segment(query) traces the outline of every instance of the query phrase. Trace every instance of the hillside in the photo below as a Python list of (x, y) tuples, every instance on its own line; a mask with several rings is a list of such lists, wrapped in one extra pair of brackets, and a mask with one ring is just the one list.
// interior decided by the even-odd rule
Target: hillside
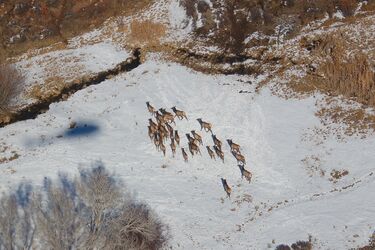
[[(79, 35), (68, 37), (65, 46), (58, 42), (8, 59), (26, 75), (26, 88), (13, 102), (14, 113), (2, 114), (0, 133), (0, 192), (8, 192), (21, 182), (41, 183), (45, 176), (54, 178), (59, 171), (74, 176), (80, 169), (99, 161), (124, 180), (129, 191), (153, 207), (170, 229), (171, 238), (169, 244), (170, 249), (274, 249), (281, 244), (291, 245), (298, 241), (309, 241), (315, 249), (357, 249), (367, 244), (375, 229), (374, 168), (375, 133), (374, 98), (374, 47), (375, 17), (369, 0), (367, 8), (355, 8), (350, 16), (337, 17), (338, 10), (306, 19), (293, 35), (275, 38), (275, 33), (261, 31), (248, 33), (243, 39), (250, 42), (240, 52), (232, 50), (195, 29), (216, 13), (221, 1), (198, 1), (194, 7), (204, 10), (206, 17), (194, 9), (189, 11), (185, 4), (172, 0), (162, 0), (146, 5), (142, 11), (120, 14)], [(149, 118), (155, 120), (147, 110), (146, 102), (171, 112), (174, 106), (186, 112), (188, 119), (176, 120), (170, 125), (180, 133), (181, 141), (173, 157), (169, 139), (165, 142), (166, 155), (156, 149), (148, 134)], [(241, 176), (241, 172), (228, 144), (227, 138), (239, 144), (246, 161), (245, 168), (252, 173), (251, 183)], [(202, 137), (201, 154), (190, 155), (186, 134), (196, 130)], [(213, 146), (213, 133), (223, 144), (224, 161), (210, 158), (205, 146)], [(200, 129), (199, 118), (212, 124), (212, 133)], [(225, 178), (232, 189), (230, 199), (223, 189), (221, 178)], [(295, 15), (299, 8), (283, 10), (282, 15)], [(281, 16), (272, 6), (266, 9), (275, 17)], [(188, 161), (184, 162), (181, 147), (187, 151)], [(263, 29), (274, 29), (277, 24), (273, 23)]]

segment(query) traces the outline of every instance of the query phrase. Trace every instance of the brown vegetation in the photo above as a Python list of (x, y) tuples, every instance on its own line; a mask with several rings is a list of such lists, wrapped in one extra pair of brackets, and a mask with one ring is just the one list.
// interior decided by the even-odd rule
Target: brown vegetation
[(130, 33), (128, 43), (129, 41), (131, 45), (138, 46), (156, 46), (160, 44), (160, 39), (165, 35), (166, 31), (166, 26), (160, 23), (155, 23), (149, 20), (143, 21), (134, 20), (130, 25)]
[(302, 27), (309, 22), (324, 17), (327, 13), (332, 18), (334, 11), (341, 11), (345, 17), (353, 15), (359, 1), (357, 0), (336, 0), (332, 1), (320, 0), (311, 1), (307, 0), (298, 1), (292, 0), (278, 1), (280, 0), (253, 0), (249, 1), (239, 0), (227, 0), (223, 1), (215, 0), (212, 1), (212, 9), (208, 4), (203, 1), (193, 0), (183, 0), (181, 4), (185, 7), (187, 14), (193, 19), (193, 27), (197, 36), (206, 38), (226, 51), (238, 54), (242, 52), (244, 48), (259, 45), (267, 45), (270, 41), (270, 37), (254, 39), (245, 44), (245, 39), (256, 32), (267, 35), (277, 36), (277, 44), (279, 41), (280, 36), (291, 36), (297, 32)]
[(108, 173), (101, 164), (91, 169), (81, 170), (79, 177), (73, 180), (64, 175), (60, 174), (57, 182), (45, 177), (42, 190), (33, 190), (33, 186), (22, 184), (14, 193), (3, 196), (0, 203), (0, 249), (35, 249), (39, 244), (48, 249), (91, 249), (95, 248), (106, 249), (146, 249), (154, 250), (163, 248), (167, 242), (166, 227), (151, 210), (147, 205), (137, 202), (127, 194), (123, 194), (123, 186), (113, 175)]
[(0, 114), (2, 114), (6, 113), (10, 111), (10, 104), (11, 100), (19, 94), (23, 86), (25, 81), (23, 76), (14, 66), (6, 65), (0, 65)]
[(82, 33), (103, 23), (107, 18), (121, 14), (128, 14), (136, 11), (140, 11), (143, 7), (152, 2), (151, 0), (130, 1), (124, 0), (82, 0), (78, 1), (70, 0), (38, 0), (34, 1), (24, 0), (16, 1), (0, 1), (0, 33), (2, 34), (0, 38), (0, 58), (6, 58), (18, 55), (31, 48), (40, 48), (58, 42), (66, 42), (68, 38), (73, 37)]

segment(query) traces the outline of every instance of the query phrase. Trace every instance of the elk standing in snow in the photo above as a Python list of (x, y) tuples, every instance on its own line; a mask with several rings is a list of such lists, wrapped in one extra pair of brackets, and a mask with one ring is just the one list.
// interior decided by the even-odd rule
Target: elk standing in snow
[(177, 130), (175, 130), (174, 138), (175, 138), (177, 144), (180, 145), (180, 138)]
[(174, 130), (172, 127), (173, 126), (170, 126), (167, 122), (166, 126), (169, 131), (170, 137), (171, 138), (175, 137), (174, 136), (174, 132), (173, 134)]
[(230, 197), (232, 190), (229, 186), (226, 180), (226, 179), (221, 178), (222, 183), (223, 187), (229, 198), (230, 198)]
[(219, 149), (215, 144), (214, 149), (217, 155), (221, 160), (222, 158), (223, 164), (224, 162), (224, 153), (220, 150), (222, 149)]
[(203, 143), (201, 135), (199, 135), (199, 134), (194, 131), (196, 130), (192, 130), (191, 132), (194, 138), (195, 139), (201, 144), (199, 145), (203, 145)]
[(153, 115), (154, 115), (156, 110), (155, 109), (152, 105), (151, 106), (149, 102), (146, 102), (147, 107), (149, 112)]
[(251, 182), (252, 174), (251, 172), (245, 169), (243, 165), (238, 165), (240, 169), (241, 173), (241, 177), (242, 179), (244, 175), (246, 179), (246, 180), (250, 182), (249, 183)]
[(182, 154), (185, 162), (188, 162), (188, 157), (187, 153), (186, 153), (184, 148), (181, 148)]
[(214, 143), (221, 151), (222, 147), (222, 142), (218, 139), (217, 139), (216, 135), (213, 134), (212, 137)]
[(201, 152), (198, 145), (197, 145), (193, 142), (189, 142), (189, 149), (193, 157), (194, 153), (199, 153), (201, 156)]
[(202, 130), (203, 128), (206, 132), (210, 131), (212, 134), (212, 125), (210, 123), (202, 121), (202, 119), (200, 118), (196, 120), (200, 123), (201, 129)]
[(198, 141), (194, 138), (189, 135), (191, 134), (186, 134), (186, 136), (188, 140), (189, 143), (195, 143), (195, 145)]
[(210, 146), (206, 146), (208, 153), (211, 159), (215, 159), (216, 160), (214, 152), (211, 150)]
[(188, 119), (185, 112), (181, 110), (177, 110), (176, 107), (173, 107), (171, 108), (175, 114), (178, 118), (180, 120), (182, 120), (184, 117), (187, 121)]
[(242, 165), (245, 165), (246, 163), (245, 157), (239, 153), (234, 151), (232, 151), (233, 156), (235, 157), (238, 163), (242, 163)]
[(231, 151), (235, 151), (239, 153), (240, 153), (240, 145), (239, 145), (235, 143), (233, 143), (233, 141), (231, 139), (227, 139), (227, 141), (231, 149)]
[(173, 138), (171, 138), (171, 142), (170, 146), (172, 151), (173, 158), (174, 158), (176, 151), (176, 146)]
[(155, 131), (158, 127), (158, 125), (151, 119), (149, 119), (149, 123), (150, 127), (152, 127)]
[(166, 156), (166, 149), (165, 145), (161, 142), (160, 144), (160, 148), (163, 153), (164, 156)]
[(151, 140), (153, 139), (155, 131), (151, 126), (148, 126), (148, 134)]
[(174, 117), (173, 115), (169, 113), (166, 113), (162, 115), (164, 122), (174, 123), (176, 126), (175, 120), (174, 122)]

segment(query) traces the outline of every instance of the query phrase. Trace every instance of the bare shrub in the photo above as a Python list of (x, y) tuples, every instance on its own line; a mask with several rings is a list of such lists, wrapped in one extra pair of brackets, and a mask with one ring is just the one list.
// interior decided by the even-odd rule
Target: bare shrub
[(75, 195), (74, 190), (69, 190), (66, 185), (67, 183), (64, 178), (59, 178), (60, 183), (54, 183), (49, 179), (45, 179), (42, 191), (37, 193), (34, 198), (35, 214), (37, 226), (37, 231), (39, 238), (43, 245), (49, 249), (73, 249), (79, 247), (83, 228), (86, 224), (85, 223), (83, 211), (84, 206), (80, 204), (80, 200)]
[(134, 249), (145, 250), (149, 249), (152, 250), (161, 249), (165, 244), (167, 240), (167, 236), (163, 233), (166, 231), (166, 227), (150, 209), (147, 205), (141, 203), (137, 204), (132, 203), (121, 209), (122, 210), (119, 215), (113, 218), (110, 228), (109, 235), (107, 235), (107, 243), (108, 249)]
[(166, 26), (160, 23), (155, 23), (149, 20), (143, 21), (134, 20), (130, 25), (130, 33), (129, 42), (136, 46), (155, 46), (159, 45), (160, 41), (160, 40), (166, 33)]
[(35, 224), (32, 217), (32, 210), (31, 205), (29, 202), (29, 198), (30, 192), (26, 191), (29, 187), (29, 186), (21, 184), (16, 192), (3, 196), (0, 200), (0, 249), (30, 249), (33, 243), (35, 230)]
[(11, 100), (19, 94), (23, 85), (25, 80), (23, 75), (13, 66), (9, 65), (0, 65), (0, 113), (4, 113), (9, 112)]
[(55, 180), (45, 178), (41, 189), (36, 191), (31, 195), (31, 189), (19, 188), (14, 194), (4, 195), (0, 202), (0, 249), (30, 249), (35, 241), (47, 249), (156, 249), (161, 249), (167, 242), (166, 232), (167, 228), (147, 205), (137, 202), (129, 195), (123, 192), (123, 185), (111, 174), (104, 167), (99, 161), (93, 168), (81, 170), (79, 176), (74, 179), (62, 174)]

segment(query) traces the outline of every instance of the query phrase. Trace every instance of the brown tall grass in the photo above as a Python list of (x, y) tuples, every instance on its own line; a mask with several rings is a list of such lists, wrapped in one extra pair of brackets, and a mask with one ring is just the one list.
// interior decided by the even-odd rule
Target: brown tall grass
[(321, 83), (322, 87), (348, 97), (355, 97), (360, 102), (369, 105), (375, 105), (375, 73), (372, 68), (366, 55), (361, 53), (353, 56), (346, 61), (341, 58), (334, 58), (323, 64), (318, 71), (323, 74), (323, 79)]
[(166, 33), (166, 26), (160, 23), (155, 23), (149, 20), (143, 21), (134, 20), (130, 25), (130, 30), (129, 41), (132, 45), (137, 46), (156, 46), (160, 44), (160, 40)]
[(9, 112), (10, 108), (11, 100), (19, 94), (21, 90), (25, 80), (23, 75), (13, 66), (9, 65), (0, 65), (0, 114)]

